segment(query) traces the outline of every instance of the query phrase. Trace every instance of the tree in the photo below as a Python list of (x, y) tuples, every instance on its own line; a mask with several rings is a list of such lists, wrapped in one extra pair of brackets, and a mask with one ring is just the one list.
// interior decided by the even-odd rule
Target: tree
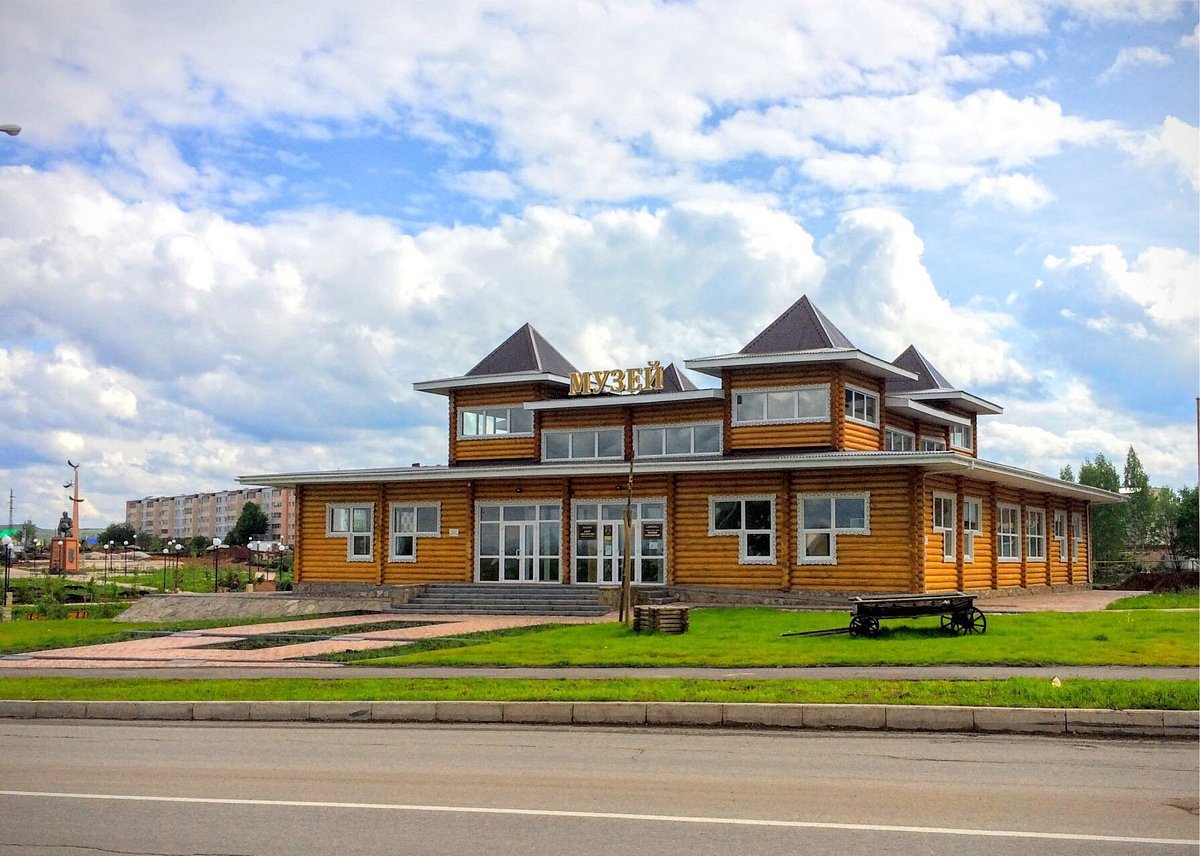
[(1179, 491), (1175, 513), (1175, 529), (1178, 553), (1181, 557), (1195, 559), (1200, 557), (1200, 506), (1200, 488), (1196, 487), (1189, 488), (1185, 487)]
[(1075, 481), (1074, 473), (1070, 465), (1067, 465), (1061, 468), (1059, 475), (1060, 480), (1071, 482)]
[(102, 546), (107, 543), (111, 542), (118, 546), (127, 541), (132, 543), (136, 542), (136, 533), (134, 529), (130, 524), (122, 522), (123, 523), (110, 523), (100, 534), (97, 539), (97, 543)]
[[(1119, 560), (1126, 541), (1126, 510), (1123, 503), (1108, 505), (1091, 505), (1091, 518), (1092, 548), (1095, 560), (1109, 562)], [(1101, 452), (1093, 459), (1085, 459), (1079, 471), (1079, 483), (1119, 493), (1121, 481), (1114, 466)]]
[(1122, 486), (1127, 499), (1125, 515), (1126, 523), (1126, 548), (1137, 558), (1155, 538), (1155, 503), (1148, 477), (1132, 445), (1128, 451), (1124, 469)]
[(267, 533), (269, 529), (269, 523), (266, 515), (258, 504), (252, 501), (247, 501), (244, 505), (234, 527), (228, 534), (226, 539), (229, 544), (239, 546), (245, 546), (253, 536)]

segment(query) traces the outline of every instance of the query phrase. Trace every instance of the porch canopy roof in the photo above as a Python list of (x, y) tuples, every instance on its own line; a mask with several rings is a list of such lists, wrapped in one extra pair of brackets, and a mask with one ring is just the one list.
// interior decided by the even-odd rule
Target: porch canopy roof
[[(844, 452), (660, 459), (637, 459), (633, 464), (634, 474), (725, 473), (822, 469), (871, 469), (915, 466), (931, 473), (944, 473), (987, 481), (1014, 488), (1054, 494), (1059, 496), (1102, 504), (1122, 502), (1125, 498), (1115, 493), (1002, 464), (948, 452), (915, 452)], [(237, 478), (240, 484), (287, 488), (305, 485), (349, 484), (368, 482), (395, 483), (421, 483), (475, 480), (508, 480), (546, 477), (599, 476), (626, 479), (630, 469), (629, 461), (598, 462), (499, 464), (450, 467), (446, 465), (247, 475)]]

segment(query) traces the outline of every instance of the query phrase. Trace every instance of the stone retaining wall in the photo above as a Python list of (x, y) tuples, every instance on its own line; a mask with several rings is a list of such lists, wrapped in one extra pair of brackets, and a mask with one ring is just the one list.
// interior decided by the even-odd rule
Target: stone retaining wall
[(143, 596), (114, 620), (125, 622), (155, 622), (185, 620), (274, 618), (279, 617), (309, 617), (321, 614), (365, 612), (381, 612), (390, 608), (392, 602), (388, 598), (303, 596), (288, 592), (276, 593), (234, 593), (200, 594), (189, 593)]

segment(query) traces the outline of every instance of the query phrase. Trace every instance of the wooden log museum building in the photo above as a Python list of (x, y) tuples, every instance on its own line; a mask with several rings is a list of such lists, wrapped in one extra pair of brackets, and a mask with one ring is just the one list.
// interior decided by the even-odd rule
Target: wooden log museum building
[[(1089, 505), (1121, 501), (1111, 493), (978, 458), (980, 417), (1001, 413), (1001, 407), (953, 385), (913, 346), (889, 362), (861, 351), (804, 296), (737, 353), (686, 360), (686, 369), (720, 379), (719, 388), (697, 388), (675, 365), (581, 372), (527, 323), (462, 376), (416, 383), (414, 389), (447, 398), (448, 461), (447, 465), (245, 476), (240, 482), (296, 490), (295, 576), (306, 588), (405, 585), (439, 582), (605, 587), (620, 584), (625, 550), (631, 550), (631, 584), (748, 590), (930, 593), (1087, 584), (1090, 578)], [(632, 471), (632, 543), (626, 544), (623, 522)]]

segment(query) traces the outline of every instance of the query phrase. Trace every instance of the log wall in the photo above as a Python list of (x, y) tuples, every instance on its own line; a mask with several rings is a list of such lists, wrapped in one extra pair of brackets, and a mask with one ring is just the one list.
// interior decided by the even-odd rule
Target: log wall
[(538, 384), (514, 384), (492, 387), (482, 387), (451, 390), (449, 398), (449, 452), (448, 459), (451, 464), (489, 460), (537, 460), (540, 456), (539, 413), (534, 413), (534, 435), (530, 437), (487, 437), (458, 440), (458, 409), (463, 408), (512, 405), (520, 406), (527, 401), (542, 400), (545, 396), (545, 388)]
[[(730, 422), (728, 446), (730, 450), (800, 447), (836, 447), (834, 415), (841, 412), (841, 398), (830, 402), (830, 417), (828, 421), (807, 423), (784, 423), (764, 425), (734, 426)], [(731, 415), (735, 404), (735, 394), (740, 390), (819, 384), (830, 384), (832, 400), (835, 391), (835, 372), (828, 367), (812, 368), (797, 366), (783, 366), (732, 370), (728, 373), (725, 405)]]

